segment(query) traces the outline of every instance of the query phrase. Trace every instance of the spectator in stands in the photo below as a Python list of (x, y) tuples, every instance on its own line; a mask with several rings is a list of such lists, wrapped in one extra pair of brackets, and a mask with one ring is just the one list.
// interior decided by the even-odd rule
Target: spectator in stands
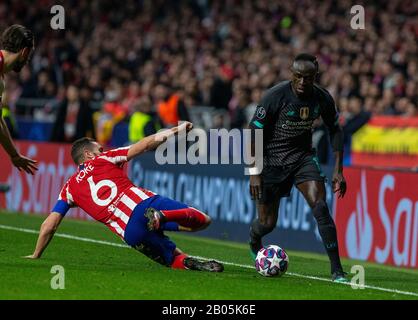
[(90, 102), (86, 93), (83, 98), (81, 98), (79, 89), (73, 85), (69, 85), (66, 92), (66, 97), (58, 107), (56, 120), (52, 132), (50, 140), (57, 142), (72, 142), (78, 139), (86, 136), (88, 137), (95, 138), (94, 128), (93, 127), (93, 111), (90, 106)]
[(232, 83), (233, 71), (228, 65), (220, 67), (210, 90), (210, 105), (216, 108), (223, 109), (227, 110), (229, 101), (232, 97)]
[(190, 120), (188, 111), (183, 99), (183, 91), (179, 88), (176, 90), (172, 90), (166, 86), (161, 84), (156, 87), (154, 92), (155, 100), (157, 105), (157, 109), (158, 115), (162, 121), (165, 127), (170, 127), (177, 126), (180, 121), (188, 121)]
[(131, 116), (129, 124), (129, 139), (131, 143), (135, 143), (145, 137), (156, 133), (156, 132), (162, 128), (162, 124), (156, 113), (152, 109), (152, 103), (148, 96), (143, 96), (137, 100), (137, 101), (134, 105), (135, 112)]
[(124, 119), (128, 116), (128, 110), (127, 105), (123, 105), (121, 102), (123, 89), (121, 84), (118, 80), (114, 79), (105, 90), (105, 100), (100, 111), (95, 112), (93, 116), (93, 121), (95, 125), (97, 141), (101, 144), (106, 146), (110, 144), (111, 139), (114, 126)]
[(136, 81), (131, 81), (129, 84), (128, 88), (126, 90), (125, 95), (122, 101), (122, 105), (124, 110), (126, 110), (127, 114), (133, 114), (135, 111), (135, 107), (137, 104), (138, 99), (141, 95), (141, 89), (140, 84)]
[(351, 145), (351, 139), (353, 134), (369, 121), (371, 113), (363, 110), (365, 109), (362, 106), (362, 100), (358, 97), (351, 97), (348, 102), (347, 109), (347, 115), (342, 124), (342, 127), (344, 135), (344, 145), (349, 148), (345, 150), (347, 154)]
[(402, 116), (409, 117), (414, 117), (418, 116), (418, 106), (410, 101), (408, 101), (406, 108), (404, 113), (402, 113)]
[(239, 88), (241, 89), (237, 89), (236, 95), (232, 98), (229, 104), (230, 110), (231, 124), (231, 128), (236, 128), (241, 129), (245, 127), (248, 123), (247, 119), (247, 115), (245, 111), (250, 102), (246, 90)]
[(32, 98), (37, 96), (37, 92), (36, 88), (37, 88), (36, 82), (31, 73), (29, 68), (23, 68), (19, 75), (20, 79), (21, 89), (20, 97), (25, 98), (27, 97)]
[[(417, 22), (418, 2), (413, 0), (396, 0), (366, 3), (366, 31), (352, 30), (347, 20), (350, 3), (342, 0), (282, 1), (269, 5), (264, 0), (244, 0), (238, 6), (236, 1), (175, 1), (153, 0), (152, 3), (133, 0), (126, 0), (123, 5), (114, 1), (92, 0), (85, 3), (64, 0), (61, 5), (71, 7), (72, 14), (65, 18), (68, 32), (62, 33), (44, 28), (45, 22), (41, 17), (44, 11), (44, 2), (33, 2), (30, 10), (19, 14), (20, 19), (31, 20), (39, 38), (29, 74), (21, 74), (22, 97), (32, 97), (34, 93), (34, 79), (39, 81), (35, 97), (49, 97), (65, 83), (87, 84), (92, 90), (92, 99), (101, 103), (108, 100), (105, 91), (116, 82), (125, 89), (137, 81), (142, 95), (154, 96), (153, 89), (160, 86), (184, 89), (183, 103), (187, 106), (195, 105), (210, 106), (226, 110), (233, 94), (232, 81), (239, 80), (251, 98), (256, 90), (263, 92), (272, 84), (289, 77), (288, 63), (297, 52), (308, 51), (317, 56), (321, 66), (319, 82), (330, 91), (336, 101), (360, 95), (365, 109), (373, 114), (391, 114), (411, 116), (417, 107), (418, 69)], [(2, 2), (3, 11), (9, 13), (0, 19), (0, 30), (15, 21), (16, 15), (12, 2)], [(131, 112), (123, 94), (118, 102), (126, 109), (125, 117)], [(408, 108), (397, 108), (402, 97), (408, 98)], [(166, 119), (166, 125), (171, 126), (174, 119)], [(170, 111), (163, 114), (170, 117)]]

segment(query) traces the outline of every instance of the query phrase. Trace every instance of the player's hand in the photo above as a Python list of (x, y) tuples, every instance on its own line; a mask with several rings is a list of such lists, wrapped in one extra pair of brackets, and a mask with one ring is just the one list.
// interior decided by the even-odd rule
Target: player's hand
[(38, 169), (37, 165), (37, 161), (31, 159), (26, 157), (19, 154), (18, 155), (11, 158), (11, 160), (14, 166), (20, 171), (24, 170), (25, 172), (33, 175)]
[(182, 123), (179, 127), (179, 131), (183, 130), (187, 130), (185, 131), (188, 132), (193, 129), (193, 124), (190, 122), (186, 121)]
[(254, 200), (261, 200), (262, 194), (262, 180), (261, 175), (251, 175), (250, 178), (250, 191), (251, 199)]
[(343, 198), (346, 192), (347, 187), (345, 179), (342, 173), (336, 173), (333, 175), (332, 184), (333, 191), (334, 193), (338, 192), (338, 198)]

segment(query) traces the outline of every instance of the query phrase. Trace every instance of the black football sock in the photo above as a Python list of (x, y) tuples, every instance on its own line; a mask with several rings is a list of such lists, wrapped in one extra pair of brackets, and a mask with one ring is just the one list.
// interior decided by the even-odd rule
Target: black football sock
[(267, 234), (271, 232), (274, 228), (274, 226), (272, 227), (267, 226), (263, 225), (260, 223), (258, 218), (257, 218), (252, 221), (250, 229), (250, 236), (252, 241), (259, 241), (261, 242), (262, 237)]
[(330, 260), (331, 266), (331, 273), (338, 271), (342, 272), (342, 268), (339, 255), (338, 248), (338, 244), (336, 228), (335, 224), (329, 212), (328, 205), (322, 200), (317, 203), (313, 209), (313, 214), (317, 222), (320, 235)]

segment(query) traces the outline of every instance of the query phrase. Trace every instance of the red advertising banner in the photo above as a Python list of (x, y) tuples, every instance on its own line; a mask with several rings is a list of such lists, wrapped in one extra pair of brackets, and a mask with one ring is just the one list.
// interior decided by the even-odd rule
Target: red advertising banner
[(417, 268), (418, 232), (418, 173), (354, 168), (346, 168), (345, 172), (348, 188), (345, 198), (336, 200), (335, 217), (338, 233), (340, 250), (340, 254), (344, 257), (363, 260), (396, 266), (412, 268)]
[[(71, 145), (47, 143), (31, 142), (17, 142), (17, 146), (21, 153), (38, 161), (39, 170), (33, 176), (17, 170), (11, 163), (7, 154), (0, 147), (0, 182), (4, 182), (10, 184), (11, 190), (6, 193), (0, 193), (0, 208), (15, 211), (30, 213), (46, 214), (50, 212), (58, 198), (59, 193), (64, 184), (71, 175), (76, 171), (76, 167), (70, 156)], [(68, 216), (80, 219), (90, 219), (82, 210), (77, 208), (69, 211)]]

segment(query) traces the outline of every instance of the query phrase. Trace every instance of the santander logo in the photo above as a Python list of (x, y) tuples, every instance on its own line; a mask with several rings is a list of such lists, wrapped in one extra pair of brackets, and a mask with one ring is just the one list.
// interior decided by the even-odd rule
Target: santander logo
[(340, 246), (340, 253), (342, 257), (364, 260), (385, 264), (413, 268), (418, 268), (418, 173), (370, 169), (346, 168), (345, 175), (348, 182), (348, 188), (346, 196), (342, 199), (336, 199), (336, 222)]
[(366, 173), (362, 170), (361, 175), (361, 185), (360, 190), (357, 194), (356, 199), (356, 211), (352, 212), (347, 224), (346, 237), (345, 237), (348, 256), (351, 258), (363, 260), (367, 260), (371, 252), (373, 235), (373, 225), (368, 210), (368, 205), (366, 177)]

